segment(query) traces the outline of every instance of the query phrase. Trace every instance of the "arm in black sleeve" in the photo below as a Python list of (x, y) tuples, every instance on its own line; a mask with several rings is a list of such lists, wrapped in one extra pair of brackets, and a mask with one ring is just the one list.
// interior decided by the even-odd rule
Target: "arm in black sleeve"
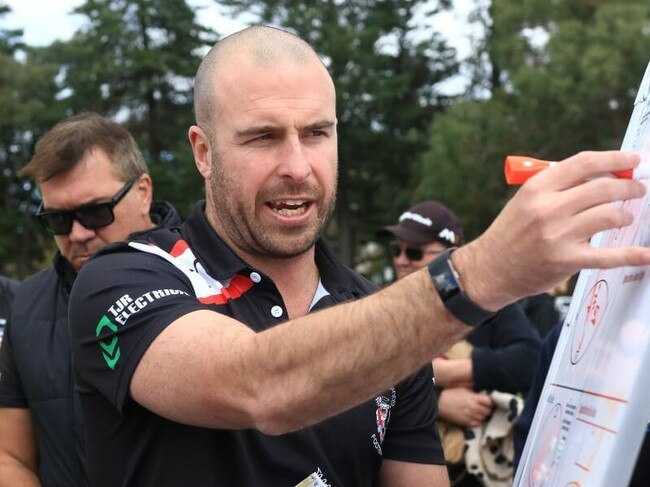
[(104, 249), (86, 264), (75, 281), (70, 299), (69, 314), (70, 333), (77, 388), (85, 394), (100, 394), (110, 401), (120, 413), (131, 400), (129, 389), (133, 374), (140, 360), (154, 339), (171, 323), (184, 314), (205, 308), (195, 297), (190, 281), (177, 269), (167, 261), (159, 256), (135, 250), (124, 243)]
[(506, 307), (487, 323), (481, 326), (468, 337), (468, 341), (474, 346), (472, 353), (472, 363), (474, 386), (475, 391), (488, 390), (495, 390), (512, 393), (525, 392), (530, 385), (540, 346), (540, 338), (533, 324), (526, 317), (519, 305), (515, 303)]
[(396, 391), (397, 403), (392, 410), (385, 440), (382, 446), (383, 450), (383, 458), (399, 461), (418, 463), (444, 465), (445, 461), (441, 441), (435, 423), (437, 416), (437, 396), (432, 382), (433, 376), (430, 363), (415, 374), (398, 384)]

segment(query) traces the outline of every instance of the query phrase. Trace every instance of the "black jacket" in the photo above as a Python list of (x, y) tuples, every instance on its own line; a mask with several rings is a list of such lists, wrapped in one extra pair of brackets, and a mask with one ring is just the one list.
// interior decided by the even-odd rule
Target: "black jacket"
[(472, 353), (472, 362), (474, 386), (475, 391), (488, 390), (496, 390), (515, 394), (521, 392), (525, 393), (530, 386), (541, 343), (538, 332), (518, 304), (514, 303), (503, 308), (491, 319), (470, 333), (466, 339), (474, 346)]
[[(43, 487), (71, 487), (89, 485), (85, 467), (84, 442), (84, 428), (78, 395), (73, 393), (74, 386), (70, 347), (68, 337), (68, 302), (70, 290), (76, 276), (74, 270), (64, 258), (57, 253), (54, 264), (26, 280), (18, 286), (11, 316), (0, 353), (0, 407), (30, 408), (37, 439), (39, 458), (39, 476)], [(180, 225), (181, 219), (172, 206), (166, 203), (154, 203), (151, 214), (154, 222), (160, 226), (171, 227)]]

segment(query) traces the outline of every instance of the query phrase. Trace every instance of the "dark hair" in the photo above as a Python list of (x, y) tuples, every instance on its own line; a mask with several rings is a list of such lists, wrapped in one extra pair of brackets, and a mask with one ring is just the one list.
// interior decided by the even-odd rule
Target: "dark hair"
[(147, 172), (147, 167), (141, 152), (131, 134), (120, 125), (95, 113), (85, 112), (67, 118), (59, 122), (44, 136), (37, 143), (33, 157), (25, 167), (20, 171), (20, 175), (32, 177), (38, 183), (48, 180), (60, 174), (70, 171), (82, 160), (89, 150), (96, 148), (103, 150), (108, 156), (114, 166), (115, 176), (124, 181), (134, 179)]

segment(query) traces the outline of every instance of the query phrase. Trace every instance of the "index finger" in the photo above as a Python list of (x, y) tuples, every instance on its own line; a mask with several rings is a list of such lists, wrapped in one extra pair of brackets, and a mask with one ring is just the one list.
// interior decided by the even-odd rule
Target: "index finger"
[(561, 191), (581, 184), (593, 178), (610, 175), (615, 171), (623, 171), (636, 168), (641, 162), (640, 156), (634, 152), (614, 151), (585, 151), (570, 157), (543, 171), (534, 178), (536, 182), (551, 190)]

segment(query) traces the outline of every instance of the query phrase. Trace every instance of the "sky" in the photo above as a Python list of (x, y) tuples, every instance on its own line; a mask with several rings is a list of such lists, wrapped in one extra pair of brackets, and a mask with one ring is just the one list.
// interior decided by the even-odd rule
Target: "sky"
[[(84, 3), (84, 0), (3, 0), (12, 9), (3, 22), (5, 28), (20, 28), (24, 30), (23, 38), (28, 45), (39, 46), (47, 45), (56, 40), (66, 40), (70, 38), (75, 30), (83, 24), (84, 17), (70, 14), (73, 8)], [(223, 17), (218, 11), (216, 2), (212, 0), (188, 0), (188, 4), (197, 8), (202, 7), (196, 19), (202, 24), (210, 26), (220, 33), (225, 35), (238, 30), (245, 25)]]
[[(23, 28), (23, 39), (28, 45), (39, 46), (47, 45), (56, 40), (67, 40), (84, 21), (84, 17), (69, 14), (73, 8), (83, 3), (83, 0), (2, 0), (10, 7), (11, 12), (3, 18), (2, 28)], [(434, 25), (458, 50), (460, 55), (464, 57), (469, 53), (469, 27), (465, 21), (473, 3), (473, 0), (454, 0), (455, 7), (453, 12), (446, 12), (437, 18)], [(198, 22), (214, 29), (221, 34), (226, 35), (241, 29), (244, 25), (233, 20), (222, 16), (218, 11), (217, 2), (213, 0), (187, 0), (189, 5), (202, 9), (197, 14)]]
[[(45, 46), (56, 40), (68, 40), (85, 21), (85, 16), (70, 14), (75, 7), (82, 4), (85, 0), (1, 0), (11, 8), (10, 13), (3, 17), (0, 27), (4, 29), (23, 29), (23, 41), (32, 46)], [(455, 47), (461, 60), (471, 54), (471, 28), (467, 22), (467, 18), (474, 5), (476, 0), (453, 0), (454, 9), (438, 15), (434, 20), (425, 20), (435, 29)], [(213, 29), (221, 35), (227, 35), (243, 28), (245, 24), (221, 15), (216, 0), (187, 0), (188, 4), (197, 9), (196, 19), (200, 23)], [(468, 80), (461, 74), (446, 80), (437, 86), (440, 92), (450, 95), (463, 93)], [(424, 24), (424, 19), (419, 24)]]

